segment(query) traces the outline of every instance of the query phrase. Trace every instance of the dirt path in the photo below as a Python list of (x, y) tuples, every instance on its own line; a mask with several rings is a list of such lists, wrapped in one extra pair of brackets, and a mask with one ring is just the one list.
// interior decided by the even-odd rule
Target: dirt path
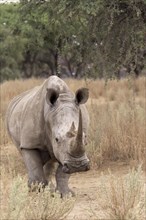
[(70, 182), (70, 186), (76, 194), (76, 200), (75, 205), (73, 209), (70, 213), (66, 219), (68, 220), (75, 219), (91, 219), (93, 216), (91, 209), (90, 211), (91, 202), (92, 204), (92, 208), (96, 209), (95, 208), (93, 204), (94, 203), (95, 203), (96, 198), (97, 180), (97, 179), (99, 176), (98, 172), (90, 171), (88, 173), (84, 174), (76, 174), (72, 176)]
[[(73, 220), (71, 219), (78, 220), (88, 220), (92, 219), (93, 220), (98, 219), (99, 213), (101, 212), (100, 207), (99, 208), (96, 199), (97, 201), (97, 190), (98, 184), (102, 175), (102, 172), (104, 172), (104, 175), (108, 175), (108, 168), (111, 170), (114, 175), (118, 177), (127, 173), (128, 173), (129, 167), (130, 166), (123, 164), (125, 163), (117, 163), (119, 164), (113, 163), (109, 163), (111, 164), (106, 164), (103, 168), (96, 171), (91, 170), (86, 173), (81, 173), (73, 174), (70, 180), (70, 186), (76, 194), (76, 200), (74, 208), (66, 218), (66, 220)], [(96, 217), (95, 215), (96, 212)]]

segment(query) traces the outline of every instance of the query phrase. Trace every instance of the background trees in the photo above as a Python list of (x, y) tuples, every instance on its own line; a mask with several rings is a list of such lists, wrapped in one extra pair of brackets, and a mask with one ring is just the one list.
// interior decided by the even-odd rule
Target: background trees
[(19, 4), (0, 4), (0, 41), (1, 39), (0, 50), (1, 80), (18, 77), (44, 76), (54, 74), (77, 77), (87, 76), (94, 77), (111, 77), (119, 76), (121, 67), (125, 67), (127, 72), (133, 73), (138, 75), (144, 67), (144, 57), (146, 54), (145, 48), (146, 38), (146, 0), (114, 0), (110, 1), (106, 0), (80, 0), (76, 1), (68, 0), (21, 0)]

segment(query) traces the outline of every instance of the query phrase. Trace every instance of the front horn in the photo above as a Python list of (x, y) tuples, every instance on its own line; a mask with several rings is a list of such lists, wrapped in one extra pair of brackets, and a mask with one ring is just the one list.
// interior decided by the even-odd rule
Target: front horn
[(79, 119), (78, 130), (77, 135), (74, 146), (72, 147), (71, 151), (71, 155), (77, 157), (78, 157), (82, 156), (85, 151), (84, 147), (83, 146), (83, 132), (82, 123), (82, 119), (81, 110), (79, 110)]

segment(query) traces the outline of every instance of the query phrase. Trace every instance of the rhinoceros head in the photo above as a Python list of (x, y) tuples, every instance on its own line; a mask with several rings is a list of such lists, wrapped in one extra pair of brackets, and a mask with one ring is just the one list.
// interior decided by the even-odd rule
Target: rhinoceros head
[(66, 173), (70, 173), (82, 171), (85, 171), (89, 169), (89, 160), (86, 155), (84, 146), (86, 143), (86, 136), (83, 131), (83, 119), (82, 114), (80, 108), (80, 104), (84, 104), (88, 99), (89, 94), (88, 93), (88, 89), (82, 88), (76, 91), (75, 96), (71, 93), (63, 93), (59, 94), (58, 90), (52, 89), (47, 89), (46, 100), (48, 112), (47, 117), (45, 117), (46, 123), (49, 128), (49, 134), (53, 149), (53, 152), (56, 158), (63, 166), (63, 171)]

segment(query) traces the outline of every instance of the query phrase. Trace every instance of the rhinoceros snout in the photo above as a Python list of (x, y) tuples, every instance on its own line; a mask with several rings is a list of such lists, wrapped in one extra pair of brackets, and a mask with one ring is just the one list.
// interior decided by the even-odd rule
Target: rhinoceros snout
[(77, 172), (84, 172), (89, 170), (90, 168), (89, 160), (85, 161), (83, 161), (75, 163), (69, 162), (65, 162), (62, 169), (64, 173), (68, 173), (69, 174)]

